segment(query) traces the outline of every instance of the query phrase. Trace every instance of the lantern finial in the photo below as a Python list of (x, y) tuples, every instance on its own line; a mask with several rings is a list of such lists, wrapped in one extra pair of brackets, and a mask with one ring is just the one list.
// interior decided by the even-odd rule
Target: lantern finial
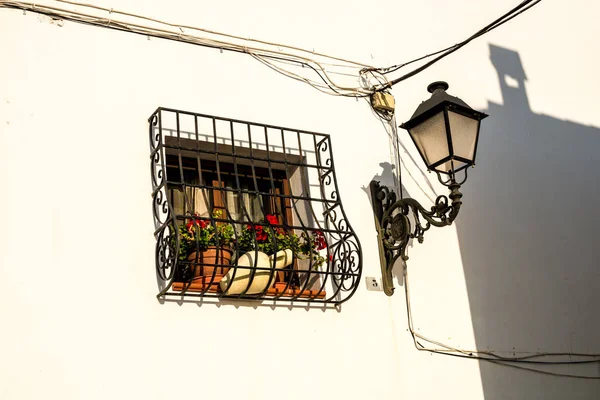
[(444, 81), (437, 81), (430, 84), (429, 84), (427, 88), (428, 92), (434, 94), (437, 90), (446, 91), (449, 87), (448, 83)]

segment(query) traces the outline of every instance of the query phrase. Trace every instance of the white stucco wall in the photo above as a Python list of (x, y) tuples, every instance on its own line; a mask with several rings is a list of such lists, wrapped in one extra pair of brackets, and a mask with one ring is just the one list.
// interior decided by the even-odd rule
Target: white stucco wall
[[(147, 118), (160, 106), (330, 133), (342, 203), (363, 247), (364, 276), (380, 276), (374, 223), (366, 187), (390, 159), (387, 134), (364, 102), (330, 96), (278, 75), (247, 56), (65, 22), (62, 28), (32, 13), (0, 9), (0, 176), (4, 189), (0, 197), (3, 225), (0, 243), (0, 318), (0, 399), (78, 399), (192, 397), (219, 398), (446, 399), (600, 398), (600, 381), (560, 378), (417, 351), (408, 332), (402, 285), (393, 297), (361, 288), (339, 311), (195, 302), (157, 302)], [(490, 350), (600, 352), (600, 324), (596, 318), (600, 280), (594, 254), (598, 232), (586, 224), (600, 220), (596, 207), (600, 116), (596, 113), (599, 63), (594, 51), (600, 30), (594, 20), (600, 7), (582, 0), (544, 3), (395, 88), (398, 121), (405, 121), (426, 97), (426, 84), (439, 79), (450, 82), (450, 93), (493, 115), (483, 122), (478, 163), (464, 189), (464, 206), (455, 226), (428, 232), (422, 245), (411, 246), (409, 266), (415, 327), (424, 335), (461, 348)], [(306, 2), (295, 4), (261, 1), (206, 5), (191, 1), (95, 3), (235, 34), (297, 45), (382, 66), (412, 59), (459, 41), (517, 4), (509, 0), (490, 2), (425, 0), (418, 2)], [(531, 111), (525, 116), (506, 106), (489, 53), (489, 43), (518, 52), (529, 80), (526, 85)], [(403, 151), (403, 183), (410, 195), (425, 203), (446, 191), (423, 168), (408, 137), (400, 138), (416, 163)], [(551, 369), (560, 373), (599, 375), (597, 365)], [(533, 114), (553, 117), (539, 124)], [(550, 227), (539, 222), (553, 219), (560, 222)], [(560, 120), (574, 121), (574, 125), (560, 125)]]

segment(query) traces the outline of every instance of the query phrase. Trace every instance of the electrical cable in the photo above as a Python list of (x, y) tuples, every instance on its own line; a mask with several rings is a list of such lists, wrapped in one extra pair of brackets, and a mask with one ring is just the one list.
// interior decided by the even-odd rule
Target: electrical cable
[[(377, 69), (375, 70), (383, 74), (387, 74), (392, 73), (406, 66), (411, 64), (422, 60), (438, 54), (448, 50), (454, 47), (456, 45), (453, 45), (441, 50), (435, 52), (412, 60), (399, 65), (396, 65), (389, 67)], [(365, 69), (365, 71), (372, 71), (369, 69)]]
[(66, 0), (54, 0), (61, 3), (92, 8), (112, 13), (141, 19), (173, 27), (196, 30), (215, 35), (227, 37), (239, 40), (247, 41), (278, 47), (299, 51), (310, 54), (356, 65), (362, 67), (368, 67), (368, 65), (354, 61), (327, 55), (321, 53), (298, 47), (266, 41), (238, 36), (201, 28), (184, 25), (178, 25), (152, 18), (146, 17), (131, 13), (120, 11), (86, 3), (75, 2)]
[[(329, 83), (319, 72), (319, 71), (309, 64), (301, 61), (297, 61), (273, 56), (262, 56), (262, 58), (252, 53), (248, 53), (264, 64), (278, 72), (297, 80), (303, 81), (327, 94), (333, 94), (319, 89), (325, 87), (324, 85), (311, 83), (311, 81), (306, 78), (300, 76), (289, 71), (284, 70), (262, 59), (263, 58), (267, 58), (279, 61), (285, 63), (294, 63), (311, 68), (321, 78), (328, 88), (332, 90), (335, 95), (350, 97), (367, 97), (371, 95), (367, 93), (363, 94), (345, 94), (341, 93), (334, 88)], [(348, 74), (340, 73), (336, 74), (343, 75), (354, 76)], [(335, 73), (334, 71), (329, 73)]]
[[(408, 62), (401, 65), (380, 69), (375, 69), (379, 71), (383, 70), (383, 73), (388, 73), (396, 71), (404, 66), (431, 56), (442, 53), (442, 54), (430, 61), (408, 73), (398, 78), (394, 79), (380, 89), (386, 89), (421, 72), (442, 59), (463, 47), (473, 40), (493, 30), (533, 7), (534, 6), (543, 0), (525, 0), (505, 14), (495, 20), (465, 40), (447, 48), (430, 54)], [(367, 67), (365, 71), (370, 70)]]
[[(345, 94), (339, 92), (334, 88), (326, 81), (322, 78), (325, 82), (326, 85), (319, 84), (312, 82), (306, 78), (300, 76), (296, 74), (281, 69), (269, 62), (268, 62), (260, 57), (250, 53), (257, 60), (275, 71), (280, 73), (293, 79), (307, 83), (312, 86), (316, 89), (326, 94), (342, 96), (349, 97), (367, 97), (370, 95), (366, 94), (362, 95), (358, 94)], [(322, 89), (327, 87), (335, 93), (330, 93)], [(318, 71), (308, 64), (305, 64), (309, 67), (314, 70), (318, 75)]]
[[(419, 73), (438, 61), (463, 47), (471, 41), (495, 29), (538, 4), (542, 0), (526, 0), (516, 7), (462, 42), (403, 64), (385, 68), (375, 68), (365, 64), (312, 51), (297, 47), (222, 33), (201, 28), (184, 25), (177, 25), (138, 15), (88, 4), (62, 0), (55, 0), (62, 3), (91, 8), (108, 12), (109, 18), (103, 18), (85, 13), (32, 3), (9, 1), (0, 1), (0, 7), (30, 11), (56, 19), (63, 19), (74, 22), (170, 40), (180, 41), (195, 45), (248, 54), (272, 69), (289, 77), (306, 83), (327, 94), (350, 97), (368, 97), (376, 91), (384, 90)], [(571, 361), (536, 361), (531, 358), (550, 356), (600, 357), (600, 354), (570, 353), (538, 353), (521, 357), (504, 357), (492, 352), (459, 350), (429, 339), (413, 330), (407, 275), (405, 268), (405, 289), (409, 327), (415, 346), (419, 350), (458, 357), (481, 360), (545, 374), (587, 379), (600, 379), (596, 377), (561, 374), (518, 366), (510, 363), (541, 364), (553, 365), (599, 363), (600, 359)], [(324, 65), (347, 68), (362, 68), (359, 72), (359, 77), (368, 71), (378, 82), (377, 86), (355, 88), (340, 86), (333, 82)], [(195, 30), (214, 35), (297, 51), (345, 63), (350, 65), (328, 63), (289, 53), (261, 48), (244, 46), (226, 41), (205, 38), (184, 33), (184, 29)], [(277, 62), (293, 63), (310, 69), (317, 74), (324, 84), (316, 82), (275, 65), (267, 59)], [(179, 33), (129, 22), (119, 21), (110, 17), (114, 13), (177, 28)], [(439, 56), (410, 72), (391, 81), (387, 81), (383, 75), (395, 72), (403, 67), (439, 54)], [(393, 114), (371, 108), (379, 117), (395, 126)], [(438, 345), (444, 349), (427, 349), (418, 342), (416, 338)], [(475, 356), (472, 354), (484, 354), (490, 357)], [(347, 74), (328, 71), (340, 75)], [(399, 147), (394, 146), (397, 153)], [(379, 78), (374, 72), (380, 73)]]
[[(256, 58), (268, 58), (272, 60), (285, 60), (309, 67), (326, 83), (327, 88), (321, 87), (320, 90), (327, 92), (331, 89), (331, 94), (349, 97), (365, 97), (371, 94), (374, 90), (366, 90), (359, 87), (349, 87), (336, 84), (328, 74), (332, 72), (327, 69), (322, 62), (304, 56), (261, 48), (246, 46), (221, 40), (210, 39), (205, 37), (200, 37), (186, 33), (183, 29), (195, 30), (220, 36), (241, 40), (267, 44), (271, 46), (283, 47), (331, 60), (348, 63), (347, 67), (357, 68), (366, 66), (365, 64), (326, 55), (291, 46), (252, 39), (247, 39), (236, 36), (184, 25), (177, 25), (129, 13), (82, 3), (78, 3), (61, 0), (55, 0), (63, 3), (92, 8), (108, 12), (109, 18), (101, 17), (82, 12), (63, 9), (47, 5), (33, 4), (25, 2), (9, 1), (1, 0), (0, 7), (17, 9), (29, 11), (48, 16), (54, 19), (62, 19), (74, 22), (100, 27), (124, 31), (137, 34), (177, 41), (223, 50), (249, 54)], [(138, 23), (121, 21), (112, 17), (117, 14), (123, 15), (165, 25), (171, 28), (178, 28), (175, 32), (171, 30), (146, 26)], [(274, 69), (290, 77), (297, 77), (298, 75), (279, 67)], [(315, 81), (306, 78), (299, 80), (317, 87)], [(343, 65), (336, 63), (328, 63), (328, 65)]]
[[(390, 150), (389, 158), (393, 162), (391, 171), (393, 178), (396, 193), (400, 193), (400, 198), (403, 198), (403, 190), (401, 182), (402, 171), (402, 160), (400, 159), (399, 146), (399, 140), (396, 119), (394, 113), (385, 114), (381, 111), (373, 108), (372, 98), (367, 101), (373, 114), (378, 118), (386, 131), (389, 140)], [(396, 169), (397, 173), (394, 173)]]
[[(325, 93), (348, 97), (366, 97), (374, 92), (384, 90), (403, 80), (410, 78), (480, 36), (511, 20), (540, 2), (542, 0), (524, 0), (521, 4), (462, 42), (447, 48), (399, 65), (385, 68), (376, 68), (363, 63), (279, 43), (243, 37), (192, 26), (175, 24), (148, 17), (91, 4), (64, 0), (54, 0), (60, 3), (108, 12), (109, 19), (82, 12), (33, 3), (0, 0), (0, 7), (26, 10), (59, 19), (128, 32), (172, 40), (251, 55), (255, 58), (268, 58), (273, 57), (306, 66), (311, 66), (313, 71), (325, 82), (327, 87), (318, 84), (314, 81), (269, 63), (262, 62), (274, 70), (287, 76), (306, 83)], [(358, 73), (359, 80), (367, 72), (377, 79), (378, 84), (367, 87), (349, 87), (336, 84), (328, 74), (335, 74), (342, 76), (352, 75), (328, 70), (325, 65), (340, 68), (362, 68)], [(382, 76), (396, 71), (405, 66), (441, 53), (441, 55), (410, 72), (392, 81), (382, 80), (376, 77), (374, 71), (379, 72)], [(197, 31), (216, 36), (269, 46), (276, 47), (279, 51), (259, 47), (249, 46), (187, 34), (183, 29)], [(114, 14), (142, 20), (178, 29), (178, 32), (145, 26), (138, 23), (119, 21), (111, 17)], [(282, 48), (330, 60), (337, 62), (318, 61), (308, 57), (281, 51)]]
[[(395, 151), (396, 161), (398, 165), (397, 172), (398, 170), (398, 179), (397, 177), (398, 182), (400, 199), (402, 200), (403, 198), (402, 174), (402, 164), (400, 156), (400, 145), (399, 136), (397, 130), (397, 124), (394, 123), (395, 140)], [(395, 119), (394, 117), (394, 121), (395, 123)]]
[[(369, 73), (378, 80), (378, 85), (371, 85), (367, 88), (375, 88), (376, 91), (385, 91), (394, 85), (419, 73), (443, 58), (456, 51), (467, 44), (471, 41), (485, 34), (509, 21), (538, 4), (542, 0), (524, 0), (518, 5), (462, 42), (412, 60), (399, 65), (383, 68), (365, 68), (361, 69), (360, 73), (363, 78), (361, 81), (361, 87), (366, 89), (366, 81), (365, 74)], [(420, 61), (439, 54), (441, 55), (410, 72), (400, 77), (386, 83), (382, 83), (375, 74), (377, 72), (383, 77), (413, 63)], [(387, 122), (391, 121), (390, 115), (375, 109), (371, 101), (370, 106), (378, 117)], [(399, 149), (399, 140), (396, 132), (396, 144), (392, 146), (395, 147), (397, 160), (400, 160)], [(403, 199), (403, 193), (401, 183), (400, 188), (396, 187), (397, 191)], [(400, 175), (402, 167), (400, 164), (398, 170)]]
[[(586, 353), (548, 352), (540, 352), (518, 357), (505, 357), (490, 351), (468, 350), (458, 349), (428, 338), (414, 331), (407, 267), (403, 266), (403, 272), (407, 313), (408, 328), (413, 340), (416, 350), (462, 358), (485, 361), (535, 372), (557, 376), (575, 378), (600, 380), (600, 376), (592, 376), (565, 374), (525, 367), (516, 364), (545, 365), (570, 365), (600, 363), (600, 354)], [(593, 358), (592, 360), (546, 361), (533, 360), (533, 358), (547, 357), (554, 356), (584, 357)], [(437, 345), (442, 348), (427, 348), (420, 343), (418, 339)], [(479, 356), (474, 354), (486, 354), (488, 357)]]
[(525, 367), (522, 365), (509, 364), (506, 362), (489, 360), (489, 362), (500, 365), (528, 371), (537, 373), (559, 377), (573, 378), (580, 379), (595, 380), (599, 380), (600, 377), (581, 375), (558, 373), (532, 368)]

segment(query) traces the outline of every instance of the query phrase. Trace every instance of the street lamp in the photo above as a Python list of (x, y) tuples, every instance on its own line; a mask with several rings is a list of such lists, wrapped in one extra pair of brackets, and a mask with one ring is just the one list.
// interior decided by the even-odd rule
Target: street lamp
[[(445, 93), (449, 86), (446, 82), (434, 82), (426, 88), (432, 95), (417, 108), (411, 119), (399, 127), (407, 130), (429, 171), (435, 171), (440, 182), (451, 190), (449, 196), (438, 196), (431, 210), (427, 210), (415, 200), (411, 198), (396, 200), (396, 194), (376, 181), (371, 181), (370, 188), (377, 231), (384, 292), (390, 297), (393, 293), (392, 269), (397, 259), (407, 260), (406, 248), (410, 239), (416, 239), (422, 244), (424, 234), (432, 225), (439, 227), (451, 225), (460, 210), (462, 194), (459, 190), (467, 178), (467, 168), (474, 165), (481, 120), (488, 115), (474, 110), (460, 99)], [(457, 180), (458, 173), (464, 175), (461, 180)], [(413, 221), (408, 218), (411, 212)], [(421, 221), (421, 216), (425, 221), (424, 225)]]

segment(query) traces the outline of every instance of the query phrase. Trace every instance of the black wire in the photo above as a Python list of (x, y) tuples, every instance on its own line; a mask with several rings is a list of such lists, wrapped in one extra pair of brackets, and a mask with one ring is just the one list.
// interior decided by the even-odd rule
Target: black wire
[[(536, 0), (535, 2), (524, 9), (521, 9), (533, 1), (534, 0), (526, 0), (508, 12), (467, 39), (451, 47), (441, 55), (420, 67), (388, 83), (388, 87), (407, 79), (423, 71), (438, 61), (463, 47), (473, 40), (511, 20), (518, 15), (532, 7), (542, 0)], [(516, 11), (520, 11), (512, 16)]]
[(525, 0), (505, 14), (500, 17), (465, 40), (447, 48), (408, 62), (398, 66), (394, 66), (383, 69), (385, 74), (396, 71), (404, 66), (431, 56), (442, 53), (441, 55), (408, 73), (387, 83), (383, 88), (388, 88), (421, 72), (443, 58), (460, 49), (473, 40), (493, 30), (516, 17), (542, 1), (543, 0)]
[(438, 54), (450, 49), (456, 45), (453, 45), (443, 49), (435, 52), (404, 63), (402, 64), (384, 68), (366, 68), (362, 71), (370, 71), (372, 70), (377, 71), (384, 75), (394, 72), (400, 69), (405, 66), (409, 65), (413, 63)]
[[(595, 354), (548, 353), (542, 353), (521, 357), (502, 357), (491, 352), (481, 352), (477, 351), (477, 353), (486, 353), (491, 355), (495, 358), (478, 356), (466, 351), (462, 354), (458, 354), (447, 351), (427, 348), (420, 343), (418, 341), (413, 328), (412, 318), (412, 314), (407, 273), (406, 268), (403, 273), (404, 279), (405, 293), (407, 313), (407, 320), (409, 331), (413, 339), (413, 343), (416, 349), (420, 351), (426, 351), (432, 353), (460, 358), (470, 359), (490, 362), (507, 366), (550, 375), (575, 378), (600, 380), (600, 377), (596, 377), (556, 373), (537, 369), (524, 367), (516, 364), (551, 365), (570, 365), (583, 364), (600, 363), (599, 355)], [(545, 361), (529, 360), (533, 358), (547, 356), (560, 356), (573, 355), (584, 357), (593, 357), (593, 360), (563, 361)], [(440, 343), (439, 345), (453, 349), (451, 346)], [(423, 340), (431, 341), (428, 339), (424, 338)]]
[[(452, 49), (459, 45), (456, 44), (426, 55), (401, 64), (383, 68), (364, 68), (363, 71), (377, 71), (385, 75), (396, 71), (402, 68), (415, 62), (420, 61), (448, 50)], [(532, 0), (525, 0), (518, 6), (514, 9), (510, 11), (502, 17), (487, 26), (489, 27), (499, 20), (505, 17), (514, 11), (516, 8), (521, 7), (528, 1), (534, 1)], [(494, 29), (504, 23), (517, 16), (518, 14), (513, 15), (505, 21), (497, 25), (492, 27), (485, 32), (486, 33)], [(485, 27), (481, 30), (477, 32), (487, 29)], [(524, 11), (523, 9), (519, 14)], [(531, 6), (527, 7), (530, 8)]]
[[(559, 373), (532, 368), (528, 368), (521, 365), (514, 365), (517, 364), (523, 364), (527, 360), (515, 361), (496, 359), (491, 359), (474, 356), (470, 356), (458, 354), (448, 353), (433, 350), (423, 349), (419, 349), (436, 354), (445, 355), (461, 358), (474, 359), (491, 362), (492, 363), (533, 372), (551, 375), (561, 377), (566, 377), (582, 379), (600, 380), (600, 377), (592, 376), (569, 374)], [(535, 362), (538, 364), (550, 364), (554, 365), (561, 364), (571, 364), (598, 363), (598, 360), (585, 360), (587, 361), (575, 362), (552, 363), (544, 362)]]
[[(526, 8), (521, 9), (523, 5), (529, 4), (532, 0), (526, 0), (517, 7), (501, 17), (463, 42), (450, 47), (405, 63), (401, 65), (380, 69), (372, 69), (384, 74), (393, 72), (405, 66), (445, 51), (442, 55), (405, 75), (390, 82), (385, 87), (389, 87), (418, 73), (482, 35), (509, 21), (542, 1), (537, 0)], [(433, 349), (417, 346), (417, 342), (412, 326), (410, 330), (416, 350), (461, 358), (481, 360), (545, 374), (586, 379), (600, 379), (599, 377), (594, 377), (554, 373), (510, 364), (512, 363), (558, 365), (598, 363), (600, 360), (558, 361), (551, 362), (530, 360), (519, 358), (506, 358), (500, 357), (494, 358), (471, 355), (451, 353)], [(99, 22), (81, 20), (52, 12), (20, 7), (16, 5), (4, 4), (4, 8), (25, 10), (55, 18), (88, 25), (106, 28), (151, 37), (175, 41), (180, 41), (179, 39), (162, 36), (150, 33), (144, 33), (133, 31), (126, 26), (113, 22), (108, 25), (104, 25)], [(324, 82), (330, 89), (340, 96), (353, 97), (367, 97), (371, 95), (356, 95), (342, 94), (332, 87), (322, 75), (311, 65), (302, 61), (279, 56), (261, 55), (261, 57), (291, 62), (311, 68)], [(242, 50), (225, 48), (215, 45), (185, 42), (189, 44), (240, 53), (247, 53)], [(379, 116), (387, 120), (391, 119), (390, 115), (374, 110)], [(570, 353), (546, 353), (532, 356), (565, 355)], [(407, 302), (409, 319), (411, 313), (409, 303)], [(516, 10), (521, 10), (515, 14), (505, 18)]]
[[(380, 69), (369, 68), (361, 71), (377, 71), (383, 74), (387, 74), (396, 71), (405, 66), (429, 57), (442, 53), (444, 53), (420, 67), (382, 86), (380, 90), (388, 88), (419, 73), (443, 58), (458, 50), (473, 40), (511, 20), (540, 2), (541, 0), (525, 0), (507, 13), (473, 35), (469, 38), (457, 44), (430, 54), (410, 61), (400, 65)], [(36, 9), (10, 4), (3, 4), (2, 7), (14, 9), (27, 10), (39, 14), (78, 23), (106, 28), (152, 37), (175, 41), (181, 41), (180, 37), (166, 37), (155, 34), (138, 32), (131, 30), (127, 26), (112, 22), (106, 25), (96, 21), (87, 21), (63, 15), (50, 11)], [(335, 94), (345, 97), (352, 97), (356, 98), (371, 96), (368, 94), (349, 94), (341, 93), (332, 86), (328, 81), (318, 70), (308, 63), (291, 58), (266, 55), (260, 53), (260, 57), (277, 60), (286, 61), (311, 68)], [(246, 51), (238, 49), (224, 48), (218, 45), (214, 45), (203, 43), (185, 42), (189, 44), (240, 53), (247, 53)]]
[(484, 361), (491, 361), (513, 363), (533, 364), (546, 365), (562, 365), (583, 364), (600, 363), (600, 359), (588, 360), (566, 361), (542, 361), (522, 359), (516, 358), (512, 359), (508, 358), (495, 358), (478, 356), (474, 355), (464, 354), (460, 354), (448, 352), (441, 350), (422, 348), (421, 351), (425, 351), (438, 354), (445, 355), (462, 358), (470, 359), (474, 359)]
[(570, 374), (558, 373), (537, 369), (524, 367), (523, 365), (518, 365), (506, 363), (499, 361), (489, 361), (492, 363), (507, 367), (538, 373), (548, 375), (559, 377), (564, 377), (580, 379), (596, 380), (600, 380), (600, 377), (581, 375)]

